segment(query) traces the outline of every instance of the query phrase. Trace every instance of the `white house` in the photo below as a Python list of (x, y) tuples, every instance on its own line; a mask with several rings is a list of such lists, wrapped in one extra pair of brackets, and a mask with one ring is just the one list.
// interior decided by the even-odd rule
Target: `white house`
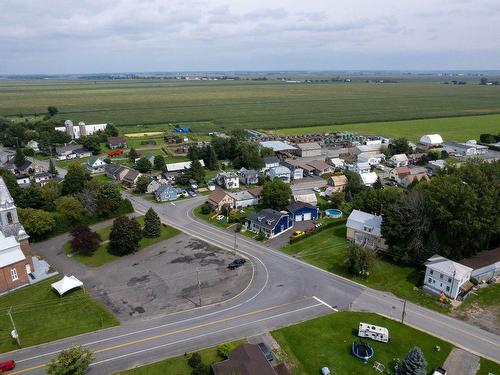
[(409, 161), (407, 155), (405, 154), (394, 154), (389, 160), (392, 166), (393, 165), (395, 167), (402, 167), (407, 166)]
[(371, 171), (371, 167), (369, 163), (367, 162), (359, 162), (354, 165), (354, 171), (359, 174), (365, 173), (369, 173)]
[(387, 247), (381, 233), (382, 216), (378, 215), (373, 215), (369, 213), (358, 210), (353, 210), (349, 216), (346, 223), (347, 230), (346, 235), (347, 239), (357, 245), (360, 246), (366, 247), (373, 250), (378, 249), (386, 249)]
[(146, 193), (151, 194), (155, 193), (158, 189), (162, 183), (165, 184), (166, 184), (166, 180), (161, 181), (161, 182), (155, 179), (154, 179), (147, 185), (146, 189)]
[(425, 135), (420, 138), (420, 143), (425, 146), (429, 148), (430, 147), (436, 147), (440, 146), (443, 142), (443, 141), (442, 137), (438, 134), (427, 134), (429, 135)]
[(91, 173), (101, 173), (105, 171), (105, 168), (106, 164), (102, 159), (97, 156), (92, 156), (87, 160), (86, 164), (87, 170)]
[(245, 207), (257, 205), (259, 202), (258, 198), (251, 194), (247, 191), (239, 191), (237, 192), (228, 192), (227, 195), (229, 195), (234, 201), (234, 208), (238, 209), (239, 208), (243, 208)]
[(233, 172), (221, 172), (217, 174), (216, 179), (217, 183), (221, 186), (225, 187), (227, 189), (238, 189), (239, 187), (239, 177), (237, 173)]
[(268, 174), (270, 179), (273, 180), (276, 178), (282, 179), (281, 180), (286, 183), (290, 183), (291, 179), (291, 172), (289, 168), (280, 165), (280, 166), (275, 167), (270, 169)]
[[(170, 163), (166, 164), (166, 168), (167, 172), (180, 172), (191, 167), (191, 161), (188, 161), (184, 162)], [(205, 165), (203, 159), (198, 160), (202, 166), (205, 167)]]
[(456, 299), (465, 295), (470, 289), (471, 283), (469, 282), (473, 269), (462, 264), (458, 263), (436, 254), (427, 260), (425, 264), (426, 270), (423, 289), (428, 292), (435, 295), (439, 295), (443, 294), (452, 299)]
[(345, 162), (343, 159), (339, 158), (329, 158), (327, 162), (335, 168), (344, 169), (345, 167)]
[(376, 166), (380, 164), (384, 159), (385, 161), (385, 155), (381, 153), (373, 154), (362, 153), (357, 156), (358, 165), (360, 163), (367, 163), (371, 166)]
[(372, 187), (375, 182), (377, 181), (378, 177), (376, 173), (374, 172), (371, 172), (367, 173), (360, 173), (359, 175), (363, 184), (364, 185), (368, 187)]
[(264, 157), (263, 160), (264, 167), (262, 169), (263, 173), (264, 172), (272, 168), (276, 167), (280, 165), (280, 160), (275, 156), (267, 156), (269, 157)]

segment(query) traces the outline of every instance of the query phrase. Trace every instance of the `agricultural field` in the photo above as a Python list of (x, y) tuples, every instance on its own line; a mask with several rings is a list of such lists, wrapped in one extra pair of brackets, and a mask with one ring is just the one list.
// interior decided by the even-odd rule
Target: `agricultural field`
[(125, 133), (141, 131), (159, 131), (157, 127), (168, 127), (178, 123), (189, 125), (195, 131), (201, 132), (237, 128), (276, 129), (381, 121), (475, 115), (500, 113), (500, 86), (481, 86), (473, 82), (466, 85), (446, 85), (435, 82), (407, 82), (395, 84), (353, 83), (295, 84), (272, 81), (193, 82), (151, 81), (129, 81), (49, 80), (28, 81), (4, 81), (0, 83), (0, 116), (31, 116), (44, 113), (49, 105), (57, 106), (60, 112), (56, 118), (88, 122), (109, 122), (121, 127)]
[(346, 131), (370, 135), (382, 135), (388, 137), (404, 137), (417, 142), (421, 136), (425, 134), (440, 133), (445, 140), (464, 141), (472, 139), (478, 139), (481, 133), (490, 133), (495, 134), (499, 132), (500, 126), (500, 115), (484, 115), (482, 116), (468, 116), (414, 120), (396, 121), (392, 121), (338, 125), (319, 126), (298, 128), (287, 128), (274, 131), (267, 131), (270, 133), (289, 135), (313, 133), (322, 133)]

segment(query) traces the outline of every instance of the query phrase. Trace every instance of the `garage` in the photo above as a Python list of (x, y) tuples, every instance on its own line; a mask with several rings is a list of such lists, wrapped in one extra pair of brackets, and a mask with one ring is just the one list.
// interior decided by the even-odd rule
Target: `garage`
[(293, 219), (297, 222), (300, 221), (304, 220), (303, 219), (302, 215), (295, 215), (295, 219)]
[(293, 202), (287, 207), (287, 211), (291, 214), (289, 215), (294, 219), (294, 223), (295, 222), (309, 221), (318, 219), (319, 215), (319, 209), (311, 204), (303, 202)]
[(310, 212), (306, 212), (305, 214), (304, 212), (303, 219), (305, 221), (307, 221), (312, 219), (311, 214)]

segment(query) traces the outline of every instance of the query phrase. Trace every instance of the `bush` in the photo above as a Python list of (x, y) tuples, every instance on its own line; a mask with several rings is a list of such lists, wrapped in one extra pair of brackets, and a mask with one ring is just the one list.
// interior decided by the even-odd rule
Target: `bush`
[(349, 247), (348, 253), (346, 258), (346, 262), (349, 270), (352, 274), (365, 278), (369, 276), (369, 272), (372, 267), (375, 260), (375, 252), (367, 248), (360, 246), (353, 245)]
[(231, 345), (230, 345), (226, 343), (226, 344), (219, 345), (217, 348), (217, 352), (220, 357), (224, 359), (227, 359), (232, 348)]
[(211, 214), (213, 210), (213, 206), (210, 203), (206, 202), (201, 207), (201, 213), (205, 215)]
[(194, 352), (189, 358), (188, 361), (188, 365), (193, 368), (197, 368), (198, 367), (202, 364), (202, 360), (200, 355), (198, 352)]
[(241, 232), (243, 225), (241, 223), (237, 223), (235, 230), (237, 232)]

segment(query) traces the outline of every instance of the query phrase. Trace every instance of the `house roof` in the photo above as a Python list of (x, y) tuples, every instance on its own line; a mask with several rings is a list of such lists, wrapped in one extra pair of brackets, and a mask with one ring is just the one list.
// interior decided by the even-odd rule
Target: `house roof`
[(365, 226), (372, 228), (371, 234), (377, 236), (381, 236), (381, 232), (382, 216), (378, 215), (374, 215), (363, 211), (357, 210), (353, 210), (347, 219), (346, 226), (355, 230), (360, 231), (366, 232)]
[(325, 162), (326, 161), (318, 160), (312, 160), (314, 161), (307, 162), (307, 164), (317, 170), (326, 170), (331, 168), (332, 167)]
[[(171, 193), (174, 192), (177, 194), (177, 189), (168, 184), (162, 183), (155, 192), (155, 195), (158, 196), (165, 192)], [(151, 183), (154, 182), (153, 180)]]
[(371, 169), (371, 167), (369, 163), (367, 162), (358, 162), (357, 164), (356, 162), (356, 167), (358, 170), (365, 169)]
[(240, 201), (251, 200), (255, 199), (255, 198), (252, 194), (247, 191), (240, 191), (236, 192), (228, 192), (227, 194), (236, 201)]
[(0, 268), (13, 264), (26, 259), (24, 254), (21, 249), (19, 243), (14, 236), (10, 236), (6, 237), (0, 230)]
[(279, 166), (271, 168), (269, 172), (275, 175), (284, 174), (289, 174), (291, 173), (290, 169), (284, 166), (280, 165)]
[(241, 375), (275, 375), (277, 374), (258, 346), (254, 344), (242, 344), (230, 353), (228, 359), (213, 365), (212, 367), (214, 371), (215, 375), (232, 375), (236, 374)]
[(264, 157), (263, 160), (264, 164), (272, 164), (279, 163), (280, 160), (275, 156), (266, 156), (268, 157)]
[(339, 158), (330, 158), (330, 163), (334, 165), (344, 165), (345, 161), (343, 159)]
[(243, 168), (240, 170), (240, 174), (243, 176), (248, 178), (249, 176), (250, 178), (252, 177), (254, 178), (259, 176), (259, 172), (255, 170), (248, 170)]
[(382, 144), (370, 144), (368, 145), (360, 145), (356, 146), (356, 148), (359, 152), (363, 153), (364, 152), (373, 152), (380, 151), (382, 148)]
[(249, 193), (255, 197), (260, 197), (261, 194), (263, 189), (263, 186), (256, 186), (256, 187), (249, 189), (248, 190)]
[(405, 166), (400, 166), (402, 167), (397, 167), (393, 169), (397, 175), (401, 176), (402, 175), (410, 174), (410, 170), (409, 167)]
[(272, 209), (266, 208), (257, 213), (251, 213), (246, 219), (261, 226), (268, 229), (273, 229), (277, 224), (277, 223), (282, 217), (287, 215)]
[(83, 147), (80, 147), (72, 151), (76, 154), (81, 154), (90, 153), (90, 150), (87, 149)]
[(260, 146), (273, 149), (274, 152), (285, 151), (295, 150), (297, 148), (287, 143), (280, 141), (264, 141), (259, 143), (262, 145)]
[(441, 273), (447, 276), (452, 277), (456, 279), (461, 279), (469, 273), (473, 271), (473, 269), (462, 264), (458, 263), (436, 254), (429, 258), (425, 264), (428, 268)]
[(113, 174), (123, 166), (119, 166), (121, 165), (110, 163), (112, 164), (109, 164), (105, 165), (105, 172), (109, 174)]
[(68, 145), (56, 147), (56, 153), (60, 154), (62, 153), (69, 152), (73, 152), (73, 151), (78, 149), (82, 147), (81, 146), (80, 144), (68, 144)]
[(306, 143), (299, 143), (295, 145), (298, 148), (303, 151), (314, 150), (321, 150), (321, 146), (318, 143), (314, 142), (310, 142)]
[(378, 178), (377, 174), (374, 172), (370, 172), (368, 173), (363, 173), (359, 174), (360, 177), (363, 183), (363, 184), (367, 185), (368, 184), (372, 184), (376, 182)]
[(140, 176), (140, 172), (132, 169), (129, 169), (127, 173), (123, 178), (124, 181), (134, 183), (136, 179)]
[(393, 161), (398, 162), (408, 161), (408, 158), (406, 154), (396, 154), (389, 158)]
[(460, 260), (459, 264), (460, 263), (465, 266), (470, 267), (474, 269), (478, 269), (496, 263), (500, 262), (500, 246), (498, 248), (491, 250), (481, 252), (471, 257)]
[(286, 209), (291, 213), (295, 212), (303, 208), (307, 208), (317, 210), (317, 207), (314, 206), (306, 202), (298, 201), (294, 201), (288, 205)]
[(117, 136), (115, 137), (111, 136), (107, 138), (107, 143), (112, 146), (124, 144), (125, 142), (125, 138), (122, 136)]
[[(192, 161), (185, 161), (187, 162), (170, 163), (166, 164), (166, 170), (169, 172), (174, 172), (181, 171), (187, 169), (189, 169), (191, 166)], [(205, 164), (202, 158), (199, 161), (204, 168)]]
[(208, 200), (216, 204), (219, 204), (227, 195), (228, 197), (228, 193), (222, 189), (218, 188), (217, 188), (213, 191), (212, 191), (208, 197)]
[(329, 182), (330, 180), (332, 181), (334, 186), (342, 186), (347, 184), (348, 182), (348, 180), (346, 176), (344, 175), (335, 175), (329, 177)]
[(99, 160), (99, 156), (95, 155), (88, 158), (87, 163), (90, 167), (91, 166), (98, 160)]
[(420, 138), (420, 143), (426, 145), (438, 145), (442, 143), (443, 143), (443, 141), (442, 137), (438, 134), (427, 134), (429, 135), (425, 135)]

